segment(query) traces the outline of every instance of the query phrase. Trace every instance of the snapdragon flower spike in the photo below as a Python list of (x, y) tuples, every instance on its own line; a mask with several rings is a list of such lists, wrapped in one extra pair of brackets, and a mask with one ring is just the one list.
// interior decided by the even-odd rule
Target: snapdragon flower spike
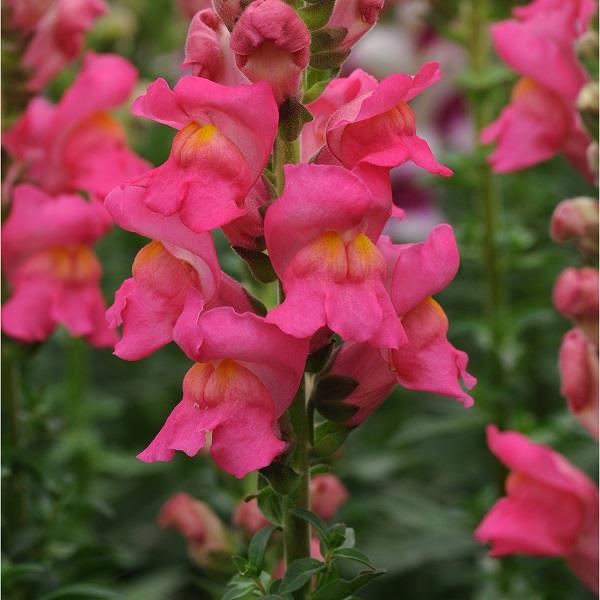
[(522, 434), (510, 431), (500, 432), (494, 424), (487, 427), (488, 446), (493, 453), (510, 471), (506, 484), (506, 496), (498, 501), (482, 521), (474, 534), (478, 541), (492, 544), (491, 556), (498, 557), (513, 554), (524, 554), (538, 556), (563, 556), (571, 570), (592, 590), (598, 592), (598, 493), (595, 485), (588, 477), (559, 454), (548, 447), (534, 443)]
[(168, 125), (179, 130), (173, 141), (169, 158), (164, 164), (133, 181), (123, 188), (123, 193), (138, 194), (142, 191), (145, 205), (155, 213), (167, 216), (178, 214), (184, 224), (195, 232), (203, 232), (226, 224), (246, 214), (244, 200), (262, 172), (269, 158), (277, 130), (278, 112), (269, 84), (262, 82), (250, 85), (227, 87), (200, 77), (185, 76), (170, 90), (164, 79), (159, 79), (150, 85), (146, 93), (135, 101), (132, 109), (134, 113)]
[(396, 317), (387, 291), (384, 286), (385, 262), (375, 243), (390, 213), (390, 207), (385, 208), (376, 202), (360, 179), (341, 167), (320, 165), (285, 165), (285, 188), (282, 195), (267, 211), (265, 219), (265, 238), (272, 264), (282, 282), (286, 296), (284, 302), (269, 312), (267, 321), (276, 324), (285, 332), (300, 338), (308, 337), (326, 325), (346, 340), (365, 341), (379, 347), (396, 348), (405, 341), (405, 335)]
[[(578, 326), (565, 333), (562, 342), (559, 355), (559, 367), (561, 378), (561, 393), (567, 399), (570, 410), (585, 428), (598, 440), (599, 434), (599, 395), (598, 391), (599, 381), (599, 366), (597, 346), (587, 338), (585, 334)], [(597, 340), (597, 334), (593, 340)]]
[(7, 335), (28, 342), (41, 341), (49, 337), (59, 323), (64, 325), (72, 335), (85, 337), (93, 346), (112, 346), (118, 337), (109, 330), (104, 319), (105, 306), (99, 285), (101, 266), (91, 247), (110, 227), (110, 217), (98, 202), (89, 203), (79, 196), (73, 195), (50, 196), (30, 184), (22, 184), (14, 188), (11, 212), (2, 228), (2, 257), (5, 274), (12, 289), (12, 295), (2, 307), (2, 329)]
[(186, 373), (183, 384), (183, 399), (175, 408), (154, 440), (138, 457), (146, 462), (171, 460), (178, 449), (192, 457), (205, 446), (207, 433), (212, 433), (210, 453), (219, 467), (239, 478), (251, 471), (269, 465), (275, 457), (283, 451), (286, 444), (277, 435), (277, 420), (290, 405), (298, 388), (303, 373), (308, 347), (307, 341), (295, 339), (252, 313), (237, 314), (232, 308), (221, 307), (200, 313), (189, 311), (187, 323), (180, 322), (182, 339), (177, 339), (179, 344), (193, 360), (199, 361)]
[(35, 98), (29, 103), (25, 112), (10, 130), (3, 135), (3, 145), (15, 162), (10, 178), (15, 180), (20, 170), (26, 179), (48, 192), (55, 194), (83, 190), (102, 199), (116, 185), (129, 178), (139, 175), (148, 168), (148, 164), (128, 149), (124, 130), (108, 111), (118, 107), (128, 99), (137, 81), (136, 69), (127, 61), (117, 55), (88, 53), (76, 79), (57, 104), (53, 105), (42, 98)]
[(197, 234), (188, 229), (176, 215), (164, 216), (147, 208), (142, 187), (129, 190), (125, 185), (116, 189), (106, 198), (105, 205), (116, 223), (122, 228), (152, 239), (150, 243), (140, 250), (134, 261), (132, 269), (133, 277), (126, 280), (115, 294), (115, 302), (107, 312), (108, 323), (112, 328), (122, 325), (122, 336), (115, 348), (115, 355), (127, 360), (137, 360), (150, 354), (173, 340), (173, 330), (187, 303), (196, 303), (208, 308), (228, 303), (240, 311), (252, 310), (247, 296), (239, 284), (221, 272), (211, 235), (207, 232)]
[(432, 173), (450, 177), (452, 171), (436, 161), (426, 141), (417, 136), (414, 115), (408, 102), (441, 78), (441, 74), (438, 63), (428, 63), (414, 76), (403, 74), (392, 75), (382, 80), (376, 87), (357, 97), (334, 112), (326, 125), (326, 137), (327, 149), (345, 168), (352, 169), (362, 164), (390, 169), (410, 161)]
[(326, 26), (331, 29), (342, 28), (346, 30), (346, 34), (338, 46), (336, 46), (336, 50), (349, 50), (357, 43), (359, 39), (369, 31), (376, 23), (380, 13), (384, 6), (386, 0), (336, 0), (332, 13)]
[(275, 98), (280, 105), (286, 98), (296, 98), (299, 93), (301, 76), (309, 61), (310, 32), (293, 8), (281, 0), (254, 0), (242, 13), (232, 32), (231, 45), (239, 69), (253, 82), (266, 81), (271, 84)]
[(225, 85), (238, 85), (249, 81), (236, 66), (234, 56), (230, 47), (231, 34), (217, 13), (210, 9), (206, 9), (196, 13), (190, 23), (185, 44), (185, 56), (182, 67), (191, 67), (192, 75), (206, 78)]
[(106, 3), (100, 0), (9, 0), (9, 5), (13, 11), (13, 23), (25, 33), (34, 32), (29, 42), (22, 60), (24, 66), (33, 72), (26, 85), (30, 91), (37, 91), (43, 88), (56, 74), (77, 57), (83, 46), (85, 33), (91, 28), (95, 20), (107, 10)]

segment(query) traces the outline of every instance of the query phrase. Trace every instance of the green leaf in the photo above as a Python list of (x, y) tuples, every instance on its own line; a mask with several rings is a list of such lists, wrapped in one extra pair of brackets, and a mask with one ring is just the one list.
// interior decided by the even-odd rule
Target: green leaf
[(339, 523), (329, 527), (327, 537), (326, 550), (333, 548), (337, 548), (343, 545), (346, 540), (346, 536), (348, 529), (343, 523)]
[(288, 98), (280, 105), (279, 112), (279, 125), (278, 134), (284, 141), (291, 142), (298, 138), (305, 123), (312, 121), (313, 117), (306, 107), (298, 100), (292, 98)]
[(245, 262), (253, 276), (261, 283), (268, 283), (276, 280), (277, 276), (274, 271), (268, 256), (264, 253), (238, 246), (232, 246), (232, 248), (237, 255)]
[(221, 600), (237, 600), (241, 598), (245, 598), (249, 597), (251, 593), (256, 587), (255, 583), (251, 579), (246, 582), (237, 584), (230, 586), (224, 595), (223, 595)]
[(260, 529), (253, 537), (250, 543), (248, 551), (248, 559), (250, 563), (256, 570), (259, 574), (261, 572), (263, 567), (264, 557), (268, 543), (274, 531), (279, 528), (273, 526)]
[(76, 584), (67, 586), (61, 588), (43, 596), (39, 597), (39, 600), (51, 600), (74, 599), (80, 600), (82, 599), (91, 600), (95, 599), (106, 600), (110, 600), (118, 598), (122, 598), (122, 595), (114, 591), (88, 584)]
[(239, 573), (243, 574), (247, 572), (249, 564), (247, 559), (241, 556), (237, 555), (233, 555), (231, 558), (234, 565)]
[(326, 375), (317, 379), (315, 388), (311, 396), (310, 400), (321, 415), (330, 420), (336, 422), (346, 422), (360, 409), (356, 406), (342, 402), (358, 387), (358, 382), (354, 379), (350, 377), (339, 375)]
[(315, 442), (312, 449), (312, 455), (323, 458), (330, 456), (343, 444), (350, 431), (347, 426), (337, 423), (328, 421), (318, 426), (315, 430)]
[(377, 570), (371, 562), (369, 558), (362, 552), (354, 548), (342, 547), (338, 547), (333, 552), (333, 556), (337, 559), (344, 559), (360, 563), (364, 565), (373, 570)]
[(329, 465), (325, 464), (321, 463), (323, 464), (318, 464), (311, 467), (310, 470), (310, 476), (312, 477), (319, 474), (322, 474), (331, 472), (331, 468)]
[(267, 479), (274, 490), (281, 495), (288, 495), (294, 491), (297, 487), (300, 479), (299, 474), (295, 471), (290, 466), (280, 462), (275, 461), (268, 466), (260, 470), (260, 473)]
[(312, 558), (303, 558), (295, 561), (289, 566), (282, 581), (279, 591), (282, 594), (290, 593), (300, 589), (317, 573), (324, 569), (326, 565), (322, 562)]
[(313, 526), (317, 531), (321, 539), (325, 541), (328, 539), (328, 531), (327, 526), (324, 521), (320, 519), (317, 515), (308, 510), (300, 508), (291, 509), (290, 513), (296, 517), (301, 519), (307, 522)]
[(298, 10), (299, 15), (310, 30), (315, 30), (325, 26), (327, 23), (332, 13), (335, 2), (335, 0), (321, 0), (318, 2), (309, 2), (307, 6)]
[(269, 486), (268, 486), (261, 489), (257, 496), (257, 501), (260, 509), (267, 519), (276, 525), (282, 526), (283, 521), (283, 513), (281, 503), (281, 497), (275, 493), (275, 491)]
[(364, 586), (377, 577), (385, 573), (385, 571), (369, 571), (361, 573), (351, 580), (346, 580), (340, 579), (329, 582), (310, 596), (310, 600), (345, 600), (356, 591)]

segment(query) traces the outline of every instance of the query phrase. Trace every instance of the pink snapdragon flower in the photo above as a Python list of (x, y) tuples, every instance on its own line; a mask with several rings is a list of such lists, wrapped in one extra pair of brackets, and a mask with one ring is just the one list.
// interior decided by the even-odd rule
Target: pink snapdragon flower
[(191, 67), (192, 75), (203, 77), (224, 85), (238, 85), (244, 83), (248, 83), (248, 79), (238, 69), (235, 63), (235, 59), (230, 47), (231, 34), (217, 13), (210, 9), (206, 9), (196, 13), (189, 26), (185, 46), (185, 57), (182, 67)]
[(13, 24), (27, 34), (34, 32), (23, 57), (23, 65), (33, 72), (27, 84), (28, 90), (37, 91), (44, 87), (54, 76), (77, 57), (83, 46), (85, 33), (92, 27), (94, 21), (107, 10), (104, 0), (8, 0), (13, 13)]
[(348, 491), (338, 477), (330, 473), (315, 475), (310, 482), (310, 502), (311, 510), (322, 519), (329, 520), (333, 518), (343, 504), (345, 504), (349, 497)]
[(234, 53), (237, 66), (253, 82), (266, 81), (271, 84), (276, 101), (280, 104), (287, 98), (294, 98), (298, 96), (300, 88), (300, 78), (309, 61), (311, 36), (309, 30), (293, 8), (281, 0), (254, 0), (244, 11), (235, 25), (231, 38), (231, 48)]
[(571, 569), (591, 590), (598, 591), (598, 492), (593, 482), (562, 456), (548, 447), (531, 442), (528, 438), (517, 432), (500, 432), (493, 424), (487, 427), (488, 447), (510, 471), (506, 484), (506, 496), (499, 500), (483, 520), (473, 535), (479, 542), (492, 544), (491, 556), (498, 557), (516, 553), (538, 556), (563, 556)]
[(377, 203), (361, 180), (350, 172), (338, 166), (312, 165), (285, 165), (285, 189), (281, 196), (267, 211), (265, 219), (265, 239), (273, 266), (282, 282), (286, 297), (284, 302), (269, 312), (267, 321), (278, 325), (283, 331), (300, 338), (307, 338), (326, 325), (346, 340), (367, 341), (376, 346), (396, 348), (406, 340), (384, 285), (385, 261), (375, 243), (390, 213), (390, 208)]
[[(428, 63), (414, 76), (403, 74), (391, 75), (378, 83), (364, 72), (353, 73), (349, 78), (334, 80), (326, 89), (322, 97), (308, 106), (317, 123), (309, 128), (306, 138), (311, 152), (323, 136), (323, 123), (325, 131), (325, 151), (349, 170), (365, 165), (387, 169), (399, 166), (410, 161), (432, 173), (447, 176), (452, 174), (451, 170), (436, 161), (426, 141), (417, 136), (414, 114), (408, 102), (438, 80), (441, 76), (438, 63)], [(319, 156), (316, 162), (324, 162)]]
[(352, 427), (359, 425), (387, 398), (396, 384), (412, 390), (425, 391), (454, 398), (468, 407), (473, 404), (473, 399), (460, 385), (461, 380), (467, 389), (473, 388), (477, 380), (466, 371), (468, 356), (447, 341), (448, 321), (443, 309), (431, 296), (441, 292), (452, 280), (457, 272), (459, 259), (452, 229), (449, 225), (440, 225), (433, 230), (425, 242), (410, 244), (396, 245), (383, 235), (378, 246), (387, 263), (386, 287), (390, 292), (397, 316), (407, 336), (407, 342), (396, 349), (378, 350), (365, 344), (347, 343), (336, 356), (330, 373), (354, 378), (359, 384), (344, 402), (357, 407), (358, 411), (346, 423)]
[(177, 213), (185, 225), (196, 232), (203, 232), (228, 223), (246, 214), (244, 200), (262, 172), (269, 158), (277, 130), (278, 111), (269, 85), (265, 82), (234, 87), (226, 87), (201, 77), (185, 76), (170, 90), (165, 80), (159, 79), (150, 85), (146, 93), (135, 101), (132, 109), (134, 113), (168, 125), (179, 130), (173, 140), (170, 156), (164, 164), (146, 173), (123, 188), (123, 194), (142, 194), (147, 207), (158, 214), (169, 216)]
[(193, 561), (202, 567), (209, 568), (213, 563), (217, 554), (225, 554), (231, 552), (231, 545), (224, 525), (218, 516), (209, 505), (204, 502), (195, 499), (185, 493), (177, 493), (170, 497), (161, 509), (158, 518), (158, 523), (161, 528), (170, 528), (178, 530), (188, 541), (189, 554)]
[(517, 18), (499, 22), (492, 26), (491, 33), (496, 51), (506, 64), (522, 76), (513, 91), (511, 103), (502, 112), (499, 118), (482, 132), (482, 143), (497, 142), (497, 148), (488, 159), (495, 172), (502, 173), (516, 171), (544, 161), (561, 152), (580, 170), (589, 176), (585, 151), (591, 140), (583, 129), (574, 107), (575, 99), (588, 78), (585, 71), (578, 61), (574, 42), (589, 26), (589, 21), (594, 11), (592, 0), (538, 0), (526, 6), (515, 8), (514, 13)]
[(2, 227), (2, 258), (4, 271), (12, 290), (12, 295), (2, 307), (2, 329), (7, 335), (28, 342), (41, 341), (49, 337), (59, 323), (64, 325), (72, 335), (85, 337), (93, 346), (112, 346), (118, 338), (108, 328), (104, 319), (105, 305), (100, 289), (101, 266), (91, 247), (110, 227), (110, 219), (103, 207), (97, 202), (88, 203), (78, 195), (60, 195), (53, 198), (31, 184), (22, 184), (14, 188), (11, 213)]
[(137, 81), (136, 69), (127, 61), (117, 55), (88, 53), (76, 79), (57, 104), (53, 105), (41, 97), (31, 100), (25, 112), (10, 130), (4, 134), (3, 145), (15, 162), (8, 179), (13, 181), (21, 170), (26, 179), (52, 194), (83, 190), (102, 199), (114, 186), (131, 177), (138, 175), (147, 169), (147, 163), (128, 149), (124, 130), (108, 111), (118, 107), (128, 99)]
[(286, 444), (277, 435), (277, 420), (285, 411), (293, 399), (301, 379), (307, 354), (307, 341), (292, 338), (254, 314), (249, 313), (239, 314), (232, 309), (223, 307), (200, 313), (188, 312), (189, 322), (181, 323), (180, 339), (175, 339), (197, 363), (186, 373), (183, 384), (183, 399), (175, 408), (154, 440), (138, 457), (146, 462), (171, 460), (178, 449), (192, 457), (205, 446), (207, 433), (213, 433), (209, 451), (218, 466), (237, 477), (242, 477), (251, 471), (269, 465), (275, 457), (283, 451)]
[(342, 28), (346, 29), (346, 34), (338, 46), (336, 46), (336, 50), (350, 50), (358, 41), (363, 36), (374, 26), (385, 3), (385, 0), (336, 0), (334, 6), (332, 13), (326, 26), (331, 29)]
[(207, 309), (224, 304), (233, 306), (240, 312), (251, 310), (251, 305), (242, 287), (230, 277), (221, 272), (211, 235), (207, 232), (198, 234), (191, 231), (182, 223), (177, 214), (164, 216), (149, 209), (144, 202), (142, 187), (130, 189), (124, 186), (113, 190), (106, 199), (105, 205), (116, 223), (123, 229), (137, 233), (154, 240), (141, 249), (134, 261), (132, 269), (133, 277), (125, 280), (115, 295), (115, 302), (107, 312), (108, 323), (113, 328), (122, 325), (122, 336), (115, 348), (115, 355), (127, 360), (137, 360), (150, 354), (173, 340), (173, 331), (186, 306), (192, 305)]
[(590, 341), (579, 327), (575, 327), (565, 334), (563, 338), (559, 355), (559, 367), (561, 378), (561, 392), (568, 401), (570, 410), (579, 421), (597, 440), (599, 436), (599, 372), (598, 349), (596, 345)]

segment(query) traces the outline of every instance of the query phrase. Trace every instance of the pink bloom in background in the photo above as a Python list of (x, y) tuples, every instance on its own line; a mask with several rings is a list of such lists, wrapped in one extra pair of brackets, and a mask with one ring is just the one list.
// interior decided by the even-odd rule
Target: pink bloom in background
[(256, 497), (246, 501), (241, 501), (236, 508), (233, 517), (233, 523), (237, 528), (242, 530), (248, 534), (252, 535), (264, 527), (268, 527), (271, 523), (263, 514), (260, 509)]
[(589, 21), (595, 9), (591, 0), (538, 0), (526, 6), (514, 9), (516, 18), (496, 23), (491, 28), (492, 39), (497, 52), (507, 65), (523, 76), (515, 87), (510, 105), (504, 109), (499, 118), (482, 132), (483, 143), (497, 142), (497, 148), (488, 160), (495, 171), (501, 173), (519, 170), (546, 160), (561, 152), (586, 176), (590, 176), (585, 153), (591, 141), (581, 126), (579, 117), (574, 108), (575, 99), (588, 78), (577, 58), (574, 42), (589, 26)]
[(363, 74), (360, 78), (365, 92), (339, 108), (333, 113), (326, 126), (326, 143), (328, 151), (346, 168), (351, 169), (363, 164), (388, 169), (399, 166), (410, 161), (434, 174), (449, 176), (453, 172), (436, 161), (426, 141), (417, 136), (414, 114), (407, 103), (438, 80), (441, 76), (438, 63), (428, 63), (414, 76), (399, 74), (388, 76), (373, 88)]
[(200, 77), (186, 76), (179, 81), (172, 91), (162, 78), (150, 85), (146, 93), (135, 101), (132, 109), (134, 113), (168, 125), (179, 130), (173, 141), (170, 156), (165, 163), (123, 187), (123, 194), (142, 194), (146, 206), (153, 212), (166, 216), (178, 214), (185, 225), (196, 232), (202, 232), (228, 223), (246, 214), (244, 199), (261, 174), (268, 161), (277, 129), (278, 111), (269, 85), (265, 82), (234, 87), (226, 87)]
[(277, 435), (277, 420), (289, 406), (297, 390), (303, 371), (308, 349), (307, 341), (294, 339), (256, 315), (246, 312), (242, 316), (230, 308), (216, 308), (198, 315), (196, 311), (189, 311), (187, 324), (180, 319), (180, 331), (175, 333), (176, 340), (191, 358), (198, 361), (186, 374), (183, 384), (183, 399), (175, 408), (154, 440), (138, 457), (146, 462), (171, 460), (178, 449), (192, 457), (205, 446), (207, 433), (211, 432), (210, 453), (219, 467), (239, 478), (251, 471), (269, 465), (275, 457), (285, 449), (285, 443)]
[(286, 296), (284, 302), (270, 311), (266, 319), (288, 333), (301, 338), (308, 337), (326, 325), (346, 340), (365, 341), (377, 346), (395, 348), (406, 340), (384, 285), (385, 262), (375, 243), (390, 212), (375, 201), (366, 187), (355, 175), (338, 166), (310, 165), (285, 165), (285, 188), (281, 197), (268, 209), (265, 220), (265, 238), (271, 261), (282, 282)]
[(158, 523), (161, 528), (167, 528), (176, 529), (187, 539), (190, 556), (197, 564), (203, 567), (210, 567), (218, 554), (225, 554), (230, 552), (231, 548), (226, 529), (220, 519), (208, 504), (195, 499), (184, 493), (177, 493), (170, 497), (161, 509), (158, 518)]
[(343, 28), (347, 30), (345, 36), (341, 42), (335, 49), (339, 51), (345, 51), (350, 50), (353, 45), (376, 24), (379, 14), (385, 5), (385, 0), (336, 0), (334, 6), (333, 10), (326, 27), (331, 28)]
[(475, 536), (478, 541), (492, 544), (491, 556), (498, 557), (510, 554), (526, 554), (540, 556), (563, 556), (573, 572), (592, 590), (598, 592), (598, 493), (595, 485), (589, 478), (559, 454), (545, 446), (533, 443), (526, 437), (516, 432), (500, 432), (493, 424), (487, 427), (488, 444), (491, 450), (510, 471), (506, 484), (506, 496), (498, 501), (483, 520), (475, 532)]
[(293, 8), (281, 0), (254, 0), (244, 11), (234, 27), (231, 38), (231, 48), (234, 53), (237, 66), (252, 82), (267, 81), (272, 85), (274, 95), (278, 104), (282, 103), (286, 98), (294, 98), (298, 96), (301, 76), (309, 61), (311, 36), (309, 30)]
[(248, 79), (240, 72), (235, 63), (235, 59), (230, 47), (230, 32), (214, 10), (206, 9), (195, 14), (189, 26), (185, 47), (185, 55), (183, 67), (191, 67), (192, 75), (203, 77), (224, 85), (238, 85), (244, 83), (248, 83)]
[(136, 69), (127, 61), (117, 55), (88, 53), (76, 79), (57, 104), (53, 105), (41, 97), (31, 100), (25, 112), (12, 128), (4, 134), (3, 145), (15, 162), (7, 179), (9, 182), (17, 177), (20, 170), (24, 178), (52, 194), (83, 190), (102, 199), (114, 186), (131, 177), (138, 175), (147, 169), (148, 164), (128, 149), (124, 129), (108, 112), (127, 101), (137, 81)]
[(588, 140), (578, 123), (578, 117), (573, 108), (566, 103), (554, 92), (527, 78), (522, 78), (513, 90), (511, 103), (503, 110), (499, 118), (483, 130), (481, 137), (482, 142), (487, 144), (496, 143), (496, 148), (490, 156), (489, 161), (495, 172), (504, 173), (522, 169), (546, 161), (562, 151), (576, 164), (581, 164), (585, 159), (585, 152)]
[(599, 377), (598, 349), (595, 343), (596, 337), (592, 343), (580, 328), (576, 327), (567, 332), (563, 338), (559, 356), (559, 367), (561, 378), (561, 392), (568, 401), (569, 407), (572, 412), (581, 423), (594, 437), (599, 438), (599, 395), (598, 391)]
[(22, 184), (14, 188), (11, 211), (2, 228), (2, 256), (4, 271), (13, 293), (2, 308), (2, 329), (8, 335), (27, 342), (41, 341), (49, 337), (59, 323), (64, 325), (72, 335), (85, 337), (93, 346), (112, 346), (118, 338), (108, 328), (104, 319), (105, 305), (99, 286), (101, 266), (91, 247), (110, 227), (110, 219), (104, 208), (97, 202), (89, 203), (77, 195), (60, 195), (53, 198), (31, 184)]
[(33, 31), (33, 35), (28, 44), (23, 57), (23, 65), (32, 72), (31, 76), (27, 84), (28, 90), (37, 91), (44, 87), (61, 70), (78, 56), (83, 46), (85, 33), (91, 28), (95, 20), (107, 10), (104, 0), (8, 0), (13, 13), (13, 24), (27, 34)]
[(318, 474), (311, 478), (310, 485), (310, 502), (311, 510), (323, 520), (329, 520), (333, 518), (343, 504), (345, 504), (349, 497), (348, 491), (338, 477), (330, 473)]
[(126, 279), (115, 295), (115, 303), (107, 312), (108, 321), (111, 327), (123, 326), (123, 336), (115, 348), (115, 355), (127, 360), (137, 360), (146, 356), (173, 340), (173, 329), (187, 304), (209, 309), (222, 304), (231, 305), (241, 312), (252, 310), (247, 296), (239, 284), (221, 271), (210, 232), (194, 233), (183, 224), (177, 215), (165, 216), (148, 209), (143, 200), (143, 188), (128, 189), (123, 186), (112, 191), (106, 199), (105, 205), (116, 223), (122, 228), (155, 240), (141, 249), (134, 261), (132, 269), (133, 278)]
[(551, 234), (553, 239), (558, 242), (564, 242), (571, 239), (575, 239), (591, 250), (598, 250), (599, 203), (596, 199), (585, 197), (578, 197), (560, 202), (553, 212), (551, 224)]
[(556, 281), (553, 294), (554, 304), (557, 310), (566, 317), (578, 322), (597, 322), (599, 307), (599, 274), (597, 269), (589, 267), (577, 268), (571, 267), (564, 270)]

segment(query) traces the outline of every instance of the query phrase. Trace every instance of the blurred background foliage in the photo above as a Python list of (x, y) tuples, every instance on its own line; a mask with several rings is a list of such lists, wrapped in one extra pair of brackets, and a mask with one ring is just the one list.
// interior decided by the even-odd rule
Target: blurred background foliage
[[(469, 410), (450, 400), (400, 389), (352, 435), (333, 465), (352, 495), (339, 517), (355, 528), (359, 545), (387, 574), (360, 592), (368, 599), (580, 600), (591, 597), (560, 560), (516, 557), (495, 561), (472, 538), (472, 530), (501, 493), (505, 472), (486, 448), (484, 426), (490, 422), (522, 432), (557, 449), (593, 477), (597, 470), (597, 446), (569, 414), (559, 391), (557, 356), (560, 339), (569, 326), (552, 308), (551, 291), (556, 276), (567, 265), (582, 265), (575, 249), (553, 244), (548, 233), (550, 214), (561, 199), (595, 192), (562, 157), (521, 173), (491, 178), (485, 166), (485, 151), (468, 142), (457, 148), (442, 136), (436, 152), (456, 173), (449, 180), (418, 174), (409, 185), (426, 195), (429, 214), (454, 225), (463, 260), (457, 279), (439, 298), (450, 319), (450, 341), (470, 354), (470, 371), (478, 377), (475, 407)], [(204, 455), (192, 460), (179, 454), (171, 463), (143, 464), (134, 457), (152, 438), (180, 396), (181, 380), (190, 363), (173, 345), (138, 363), (127, 363), (58, 331), (47, 343), (28, 348), (5, 339), (2, 350), (2, 526), (2, 590), (7, 599), (118, 598), (146, 600), (220, 598), (232, 567), (224, 563), (221, 573), (203, 571), (188, 560), (184, 539), (158, 528), (155, 521), (161, 505), (175, 492), (184, 491), (210, 504), (227, 523), (236, 504), (254, 486), (252, 481), (239, 481), (215, 470)], [(490, 21), (508, 16), (512, 3), (498, 0), (488, 3), (437, 0), (425, 14), (428, 31), (465, 47), (459, 67), (444, 83), (456, 93), (468, 139), (480, 118), (489, 123), (508, 99), (513, 78), (486, 47), (473, 48), (474, 27), (485, 32), (486, 22), (473, 22), (473, 5), (481, 4)], [(133, 61), (140, 71), (140, 88), (159, 75), (173, 83), (178, 78), (187, 21), (173, 0), (116, 0), (88, 37), (88, 48), (103, 52), (118, 52)], [(97, 247), (105, 272), (103, 284), (108, 300), (129, 272), (133, 257), (144, 241), (115, 228)], [(135, 150), (156, 165), (168, 155), (173, 130), (129, 115), (125, 106), (119, 115), (126, 124)], [(10, 88), (19, 44), (8, 31), (3, 50), (3, 69), (5, 77), (4, 128), (23, 108), (18, 81)], [(392, 232), (401, 239), (417, 221), (403, 180), (398, 185), (399, 202), (406, 205), (409, 218)], [(239, 278), (249, 279), (221, 238), (217, 238), (223, 268)], [(391, 7), (380, 26), (400, 40), (409, 33)], [(496, 224), (492, 240), (485, 224), (485, 195), (494, 194)], [(49, 94), (57, 99), (76, 73), (75, 65), (54, 81)], [(381, 50), (401, 71), (407, 60), (381, 45)], [(431, 126), (419, 112), (420, 98), (415, 101), (418, 127), (426, 133)], [(485, 58), (482, 69), (473, 60), (476, 51)], [(494, 266), (489, 261), (490, 242), (496, 250)]]

